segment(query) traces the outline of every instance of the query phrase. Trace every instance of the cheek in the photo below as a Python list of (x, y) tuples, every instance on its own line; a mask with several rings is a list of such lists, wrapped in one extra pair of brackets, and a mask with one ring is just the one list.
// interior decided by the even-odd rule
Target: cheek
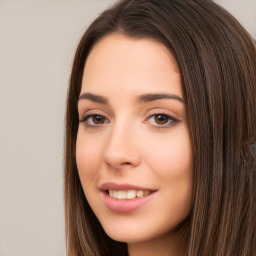
[(87, 181), (91, 181), (96, 178), (98, 174), (97, 170), (99, 170), (101, 155), (101, 149), (99, 146), (100, 144), (96, 141), (84, 135), (82, 132), (78, 131), (76, 146), (76, 161), (79, 175), (82, 182)]
[(191, 174), (192, 171), (193, 161), (192, 147), (191, 146), (190, 140), (186, 126), (184, 125), (177, 129), (172, 133), (168, 133), (164, 136), (158, 137), (160, 138), (151, 136), (149, 144), (150, 143), (151, 147), (143, 147), (148, 150), (145, 153), (145, 158), (152, 167), (158, 174), (159, 176), (181, 177), (187, 174)]
[(166, 137), (161, 139), (160, 141), (155, 138), (151, 137), (151, 143), (152, 145), (151, 150), (147, 150), (146, 155), (147, 163), (151, 168), (154, 173), (154, 178), (156, 178), (161, 187), (162, 194), (165, 199), (165, 201), (170, 203), (170, 208), (165, 212), (171, 212), (175, 215), (174, 219), (181, 219), (187, 215), (190, 209), (191, 204), (193, 180), (193, 154), (189, 136), (186, 127), (184, 126), (172, 133), (166, 134)]

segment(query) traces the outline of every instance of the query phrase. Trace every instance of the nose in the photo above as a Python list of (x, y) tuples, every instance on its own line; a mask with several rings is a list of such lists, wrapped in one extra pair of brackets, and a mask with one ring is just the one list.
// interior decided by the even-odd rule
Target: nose
[(110, 131), (109, 136), (105, 150), (104, 155), (104, 159), (105, 163), (115, 169), (121, 169), (127, 167), (133, 168), (140, 164), (140, 155), (139, 150), (140, 142), (135, 130), (128, 126), (120, 124), (119, 126), (118, 124)]

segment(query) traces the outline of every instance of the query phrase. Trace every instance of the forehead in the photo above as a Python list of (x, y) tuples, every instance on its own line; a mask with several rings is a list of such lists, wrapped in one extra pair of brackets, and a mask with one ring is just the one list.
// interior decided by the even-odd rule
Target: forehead
[(138, 93), (143, 93), (155, 91), (170, 90), (178, 95), (182, 97), (181, 82), (179, 70), (176, 60), (167, 48), (162, 44), (154, 40), (148, 39), (135, 39), (119, 34), (110, 34), (99, 41), (92, 49), (85, 63), (81, 93), (89, 91), (97, 93), (99, 89), (103, 93), (118, 91), (126, 92), (130, 90), (133, 90)]

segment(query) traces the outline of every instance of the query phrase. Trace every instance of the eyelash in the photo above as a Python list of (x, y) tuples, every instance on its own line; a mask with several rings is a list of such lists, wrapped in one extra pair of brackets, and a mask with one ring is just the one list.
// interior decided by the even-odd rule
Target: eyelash
[(109, 123), (109, 121), (107, 118), (100, 114), (88, 114), (90, 115), (86, 115), (82, 120), (79, 121), (82, 123), (88, 128), (98, 128), (103, 124), (90, 124), (88, 120), (93, 117), (101, 117), (108, 121), (107, 123)]
[(160, 129), (168, 128), (174, 125), (179, 122), (178, 120), (167, 114), (163, 113), (158, 113), (151, 115), (147, 120), (146, 122), (148, 123), (150, 119), (155, 118), (158, 116), (160, 116), (164, 117), (168, 119), (167, 123), (161, 124), (163, 125), (157, 124), (153, 125), (152, 123), (152, 125), (157, 128)]
[[(79, 121), (82, 123), (88, 128), (98, 128), (102, 126), (103, 124), (108, 123), (110, 122), (106, 117), (100, 114), (88, 114), (90, 115), (86, 115), (82, 120)], [(159, 129), (168, 128), (174, 125), (180, 121), (167, 114), (163, 113), (157, 113), (152, 115), (151, 115), (146, 119), (145, 123), (149, 123), (148, 119), (149, 120), (158, 116), (160, 116), (164, 117), (168, 119), (167, 124), (160, 125), (158, 124), (150, 124), (155, 127)], [(94, 117), (100, 117), (104, 119), (104, 123), (100, 124), (90, 124), (88, 120)], [(91, 122), (93, 122), (92, 119)], [(107, 119), (107, 122), (106, 121)]]

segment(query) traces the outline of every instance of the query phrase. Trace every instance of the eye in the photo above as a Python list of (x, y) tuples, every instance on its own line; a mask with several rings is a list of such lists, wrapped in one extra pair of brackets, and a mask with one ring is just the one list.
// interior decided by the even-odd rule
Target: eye
[(98, 115), (94, 115), (90, 117), (86, 120), (88, 121), (89, 120), (94, 124), (98, 124), (96, 125), (100, 124), (103, 124), (105, 121), (105, 117)]
[(88, 114), (90, 115), (86, 115), (80, 122), (84, 123), (85, 125), (85, 126), (93, 128), (95, 127), (95, 128), (102, 125), (106, 123), (109, 123), (109, 120), (105, 117), (101, 115), (97, 114)]
[(148, 120), (149, 123), (154, 126), (162, 128), (166, 128), (171, 126), (178, 122), (178, 120), (166, 114), (164, 114), (158, 113), (160, 114), (155, 114), (150, 116)]
[(154, 122), (160, 125), (166, 124), (169, 120), (169, 116), (168, 118), (166, 115), (158, 114), (160, 115), (155, 115), (154, 118)]

